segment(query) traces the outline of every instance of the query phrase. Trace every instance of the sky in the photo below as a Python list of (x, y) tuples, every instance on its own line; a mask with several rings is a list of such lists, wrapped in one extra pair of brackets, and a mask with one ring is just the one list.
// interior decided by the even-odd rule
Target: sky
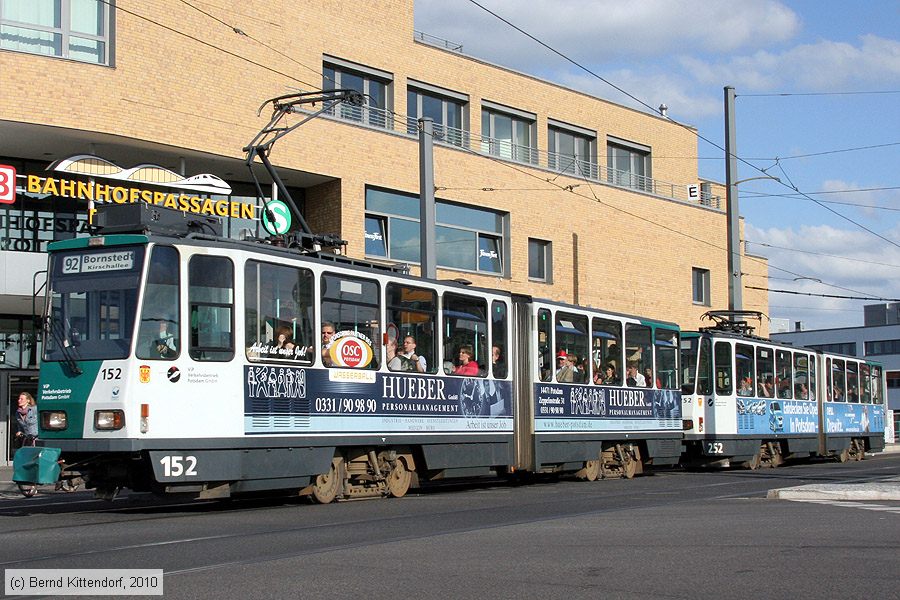
[[(832, 0), (454, 0), (415, 0), (415, 30), (461, 44), (464, 53), (638, 109), (641, 105), (594, 75), (602, 78), (653, 108), (665, 102), (670, 118), (698, 129), (698, 156), (682, 159), (698, 161), (700, 177), (725, 182), (723, 87), (734, 86), (738, 176), (739, 184), (739, 208), (744, 220), (748, 253), (769, 258), (769, 277), (745, 277), (745, 285), (769, 288), (769, 317), (802, 322), (803, 330), (863, 326), (863, 306), (900, 298), (900, 3), (895, 0), (855, 2)], [(479, 7), (476, 2), (585, 68), (573, 64)], [(855, 300), (822, 296), (848, 296), (868, 298)]]

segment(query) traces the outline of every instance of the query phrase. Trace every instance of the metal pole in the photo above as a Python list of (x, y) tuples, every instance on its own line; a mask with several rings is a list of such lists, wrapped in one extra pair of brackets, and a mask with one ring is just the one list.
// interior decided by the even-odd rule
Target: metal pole
[(741, 268), (739, 208), (737, 182), (737, 158), (735, 134), (734, 102), (735, 96), (734, 87), (726, 86), (724, 90), (726, 164), (727, 244), (728, 259), (727, 263), (729, 275), (729, 310), (743, 311)]
[(433, 119), (429, 118), (418, 118), (419, 131), (420, 200), (420, 234), (421, 276), (425, 278), (436, 279), (435, 211), (433, 153)]

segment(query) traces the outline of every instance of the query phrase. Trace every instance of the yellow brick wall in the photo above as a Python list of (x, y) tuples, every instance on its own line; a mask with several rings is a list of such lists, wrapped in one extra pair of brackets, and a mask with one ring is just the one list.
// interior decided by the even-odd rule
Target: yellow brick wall
[[(241, 35), (185, 4), (171, 0), (117, 0), (115, 66), (106, 67), (0, 50), (0, 120), (25, 122), (117, 136), (235, 158), (269, 118), (269, 106), (256, 114), (263, 100), (298, 89), (318, 89), (322, 84), (322, 56), (326, 54), (393, 73), (392, 104), (402, 120), (406, 114), (406, 81), (411, 78), (470, 95), (470, 133), (479, 135), (482, 98), (537, 114), (538, 149), (546, 151), (548, 117), (597, 131), (599, 165), (606, 165), (605, 142), (607, 134), (649, 146), (658, 157), (696, 157), (698, 140), (690, 128), (468, 57), (414, 42), (412, 0), (378, 0), (367, 2), (248, 0), (229, 9), (203, 4), (204, 9), (246, 33)], [(482, 157), (466, 151), (436, 145), (434, 156), (437, 198), (509, 212), (512, 278), (505, 279), (439, 269), (439, 278), (465, 277), (480, 285), (565, 301), (578, 301), (598, 307), (675, 321), (686, 327), (696, 327), (705, 309), (691, 303), (691, 267), (711, 269), (712, 308), (727, 307), (725, 213)], [(299, 128), (276, 145), (270, 159), (280, 167), (334, 178), (306, 190), (306, 215), (314, 230), (340, 233), (349, 243), (349, 254), (360, 257), (363, 251), (364, 190), (369, 184), (418, 194), (418, 148), (416, 139), (321, 117)], [(553, 285), (527, 281), (527, 243), (530, 236), (553, 242)], [(652, 177), (683, 185), (698, 183), (697, 160), (654, 158)], [(765, 293), (745, 294), (745, 307), (768, 311)], [(573, 235), (578, 239), (578, 266), (574, 267)], [(99, 144), (97, 154), (114, 161)], [(303, 115), (292, 115), (286, 123), (296, 123)], [(759, 262), (744, 267), (765, 270)], [(497, 192), (475, 191), (488, 186)]]

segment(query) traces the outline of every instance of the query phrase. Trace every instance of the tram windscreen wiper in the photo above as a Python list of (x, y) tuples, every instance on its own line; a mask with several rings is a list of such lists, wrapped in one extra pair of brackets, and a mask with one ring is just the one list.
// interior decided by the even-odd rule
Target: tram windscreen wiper
[(48, 327), (46, 328), (63, 357), (63, 361), (74, 375), (79, 375), (83, 373), (74, 356), (74, 348), (80, 344), (80, 337), (77, 330), (73, 328), (68, 336), (62, 331), (63, 328), (61, 323), (51, 317), (47, 318)]

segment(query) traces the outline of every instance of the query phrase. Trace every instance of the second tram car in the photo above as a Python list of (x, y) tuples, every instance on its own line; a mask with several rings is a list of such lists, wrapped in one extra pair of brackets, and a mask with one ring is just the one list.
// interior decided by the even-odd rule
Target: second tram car
[(685, 463), (713, 465), (778, 466), (788, 457), (834, 456), (840, 460), (862, 459), (866, 451), (876, 451), (884, 448), (884, 378), (881, 366), (865, 361), (782, 344), (752, 335), (746, 321), (733, 320), (734, 314), (716, 311), (708, 314), (717, 322), (715, 326), (682, 334), (683, 398)]
[(157, 207), (143, 207), (132, 224), (127, 211), (101, 235), (50, 244), (45, 350), (40, 377), (39, 415), (42, 444), (61, 448), (68, 469), (78, 472), (101, 497), (112, 497), (119, 488), (166, 493), (189, 493), (211, 498), (261, 490), (294, 489), (323, 503), (339, 497), (404, 494), (421, 480), (516, 472), (573, 472), (584, 478), (635, 475), (645, 463), (674, 464), (680, 454), (681, 396), (678, 383), (680, 334), (677, 326), (456, 284), (411, 277), (398, 271), (336, 256), (177, 230)]

